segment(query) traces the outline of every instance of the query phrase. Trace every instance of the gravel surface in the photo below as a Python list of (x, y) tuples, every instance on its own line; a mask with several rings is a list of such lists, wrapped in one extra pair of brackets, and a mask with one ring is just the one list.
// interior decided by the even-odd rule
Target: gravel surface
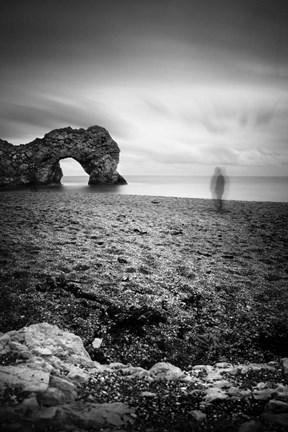
[[(288, 268), (288, 204), (227, 201), (223, 212), (215, 211), (212, 201), (199, 199), (136, 196), (105, 194), (56, 193), (39, 190), (35, 192), (3, 192), (0, 196), (1, 237), (0, 246), (1, 307), (0, 331), (4, 332), (39, 322), (47, 322), (80, 335), (92, 359), (105, 363), (117, 361), (147, 368), (160, 361), (167, 361), (186, 370), (196, 364), (212, 364), (221, 360), (235, 363), (266, 362), (288, 356), (288, 307), (287, 290)], [(193, 422), (185, 428), (181, 421), (193, 409), (198, 407), (199, 394), (182, 391), (180, 384), (157, 383), (158, 388), (136, 381), (132, 384), (116, 374), (105, 381), (97, 378), (81, 391), (81, 399), (95, 397), (102, 401), (127, 400), (138, 405), (142, 425), (136, 430), (193, 430)], [(209, 415), (212, 430), (232, 430), (231, 425), (244, 409), (236, 402), (229, 406), (223, 401), (219, 406), (214, 407)], [(102, 339), (101, 348), (96, 350), (91, 346), (95, 336)], [(157, 393), (155, 397), (140, 396), (143, 391)], [(260, 401), (250, 408), (257, 411)], [(222, 422), (222, 429), (217, 429), (217, 422)], [(254, 377), (246, 377), (252, 382)], [(14, 359), (1, 359), (8, 362)]]

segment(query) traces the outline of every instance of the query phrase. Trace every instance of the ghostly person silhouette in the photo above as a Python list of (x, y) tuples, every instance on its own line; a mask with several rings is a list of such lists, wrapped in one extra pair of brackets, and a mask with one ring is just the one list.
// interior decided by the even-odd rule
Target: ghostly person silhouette
[(221, 171), (220, 167), (216, 167), (214, 173), (214, 174), (211, 179), (210, 188), (211, 193), (214, 200), (216, 209), (220, 211), (223, 209), (223, 198), (225, 193), (225, 189), (227, 185), (226, 178)]

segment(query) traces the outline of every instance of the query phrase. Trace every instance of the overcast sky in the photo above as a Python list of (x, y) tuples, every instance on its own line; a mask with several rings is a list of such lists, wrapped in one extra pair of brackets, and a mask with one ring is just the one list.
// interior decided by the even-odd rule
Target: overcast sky
[[(210, 174), (216, 165), (225, 166), (227, 174), (288, 175), (288, 15), (287, 0), (51, 0), (4, 0), (1, 4), (0, 27), (0, 137), (14, 144), (27, 143), (53, 129), (61, 127), (86, 127), (97, 124), (106, 128), (121, 148), (119, 172), (124, 176), (130, 174)], [(74, 174), (71, 169), (64, 174)]]

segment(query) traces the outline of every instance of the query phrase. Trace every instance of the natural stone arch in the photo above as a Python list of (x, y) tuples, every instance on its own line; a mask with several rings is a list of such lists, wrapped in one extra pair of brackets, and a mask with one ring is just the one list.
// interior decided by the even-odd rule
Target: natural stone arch
[(112, 184), (125, 184), (126, 181), (117, 171), (120, 150), (117, 144), (111, 137), (105, 128), (97, 126), (91, 126), (87, 130), (81, 129), (73, 129), (70, 127), (54, 130), (45, 135), (43, 139), (36, 139), (32, 142), (25, 145), (15, 146), (5, 141), (0, 140), (0, 186), (13, 185), (29, 185), (37, 183), (39, 185), (46, 185), (56, 183), (60, 183), (63, 173), (59, 162), (63, 159), (70, 157), (78, 162), (89, 176), (89, 185), (105, 183)]

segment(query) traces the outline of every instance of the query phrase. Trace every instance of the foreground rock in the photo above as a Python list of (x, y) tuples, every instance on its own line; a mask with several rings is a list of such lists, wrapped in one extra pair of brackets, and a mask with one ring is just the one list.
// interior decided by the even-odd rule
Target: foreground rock
[(104, 128), (97, 126), (91, 126), (87, 130), (81, 129), (73, 129), (69, 127), (61, 129), (54, 130), (45, 135), (43, 139), (36, 139), (32, 142), (25, 145), (15, 146), (7, 142), (0, 139), (0, 186), (17, 185), (46, 185), (54, 183), (59, 183), (63, 175), (59, 162), (62, 159), (70, 157), (76, 160), (83, 168), (86, 173), (90, 175), (89, 184), (109, 183), (114, 184), (120, 183), (125, 184), (125, 180), (117, 171), (117, 166), (119, 162), (119, 147)]
[(18, 331), (12, 331), (0, 336), (0, 355), (6, 357), (12, 354), (17, 354), (18, 359), (15, 365), (0, 366), (0, 382), (2, 397), (8, 389), (20, 389), (24, 398), (18, 405), (2, 407), (0, 414), (2, 424), (6, 425), (12, 422), (21, 424), (28, 421), (36, 425), (44, 423), (59, 427), (71, 424), (85, 429), (107, 427), (105, 426), (117, 427), (125, 424), (132, 419), (131, 414), (135, 411), (122, 403), (100, 404), (91, 403), (84, 405), (76, 401), (77, 395), (77, 388), (95, 374), (108, 368), (92, 361), (85, 349), (80, 338), (71, 333), (60, 330), (57, 326), (42, 323), (23, 328)]
[[(282, 365), (275, 362), (264, 364), (233, 365), (229, 363), (218, 363), (213, 366), (207, 365), (196, 365), (185, 371), (166, 362), (157, 363), (149, 370), (120, 363), (114, 363), (103, 365), (91, 360), (79, 337), (50, 324), (41, 323), (0, 335), (0, 386), (2, 406), (0, 410), (0, 422), (1, 430), (40, 430), (43, 425), (60, 430), (99, 430), (105, 428), (109, 430), (131, 430), (131, 425), (137, 421), (137, 407), (134, 400), (130, 403), (119, 393), (116, 400), (104, 403), (95, 402), (101, 389), (101, 384), (107, 380), (114, 381), (119, 380), (132, 383), (127, 387), (133, 387), (144, 381), (148, 389), (149, 383), (177, 383), (182, 398), (200, 394), (196, 407), (192, 402), (187, 415), (196, 429), (201, 426), (201, 430), (206, 431), (205, 426), (209, 421), (209, 413), (214, 404), (247, 401), (259, 403), (264, 409), (254, 418), (243, 413), (245, 421), (239, 422), (239, 431), (261, 430), (262, 424), (268, 424), (284, 430), (288, 429), (288, 393), (286, 359), (282, 359)], [(146, 390), (141, 392), (138, 400), (157, 400), (157, 393)], [(83, 396), (83, 388), (88, 388), (88, 382), (91, 390), (86, 399)], [(256, 376), (267, 377), (265, 381), (254, 382)], [(255, 376), (248, 386), (247, 379), (248, 374)], [(273, 373), (279, 380), (273, 380)]]

